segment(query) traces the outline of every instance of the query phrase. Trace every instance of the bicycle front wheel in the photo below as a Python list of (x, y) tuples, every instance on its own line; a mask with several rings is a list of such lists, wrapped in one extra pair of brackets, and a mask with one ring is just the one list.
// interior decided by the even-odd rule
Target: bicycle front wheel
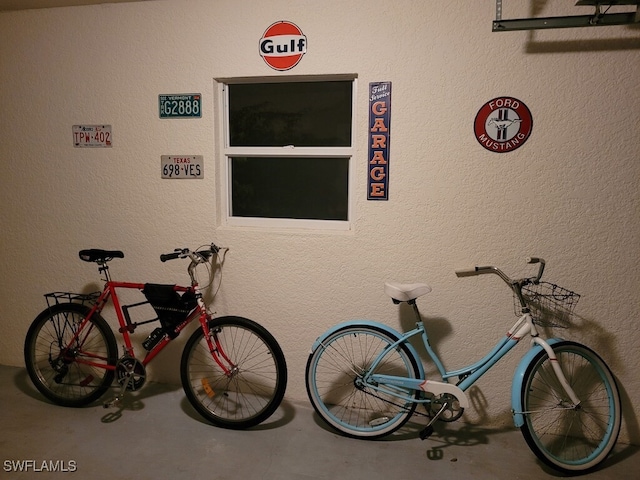
[[(181, 379), (187, 398), (195, 409), (205, 418), (216, 426), (234, 429), (245, 429), (259, 424), (271, 416), (282, 402), (287, 382), (287, 369), (284, 355), (277, 341), (264, 327), (249, 319), (229, 316), (215, 319), (209, 322), (210, 333), (215, 352), (211, 353), (201, 327), (197, 329), (189, 339), (183, 352), (181, 363)], [(221, 364), (225, 366), (226, 372), (222, 369)]]
[(593, 469), (605, 459), (615, 445), (621, 425), (621, 406), (619, 393), (614, 376), (603, 360), (589, 348), (574, 342), (566, 341), (552, 346), (554, 352), (565, 376), (580, 401), (579, 406), (573, 406), (556, 377), (547, 353), (543, 351), (534, 358), (525, 373), (522, 394), (525, 422), (521, 430), (530, 448), (547, 465), (564, 472), (582, 472)]
[(98, 399), (110, 386), (114, 377), (114, 367), (118, 357), (116, 340), (106, 321), (98, 314), (93, 315), (90, 321), (85, 323), (81, 331), (78, 330), (90, 312), (89, 307), (77, 303), (56, 304), (40, 313), (29, 328), (25, 341), (24, 354), (27, 371), (33, 383), (44, 396), (58, 405), (70, 407), (78, 407), (89, 404)]
[(374, 373), (415, 378), (420, 377), (417, 361), (403, 342), (396, 348), (388, 349), (398, 339), (382, 329), (372, 326), (347, 326), (336, 331), (327, 338), (310, 354), (306, 368), (306, 387), (310, 401), (318, 415), (329, 425), (348, 436), (362, 438), (377, 438), (390, 434), (403, 426), (413, 413), (416, 407), (413, 397), (414, 393), (409, 390), (390, 386), (379, 389), (365, 383), (364, 376), (369, 372), (373, 361), (385, 352)]

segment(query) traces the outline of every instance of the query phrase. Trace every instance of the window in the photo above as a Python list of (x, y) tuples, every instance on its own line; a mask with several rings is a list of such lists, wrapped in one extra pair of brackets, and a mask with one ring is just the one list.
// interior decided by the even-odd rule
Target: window
[(281, 226), (348, 229), (350, 220), (354, 102), (355, 78), (303, 77), (279, 78), (273, 79), (240, 79), (219, 81), (224, 102), (224, 174), (226, 181), (223, 201), (228, 225), (240, 225)]

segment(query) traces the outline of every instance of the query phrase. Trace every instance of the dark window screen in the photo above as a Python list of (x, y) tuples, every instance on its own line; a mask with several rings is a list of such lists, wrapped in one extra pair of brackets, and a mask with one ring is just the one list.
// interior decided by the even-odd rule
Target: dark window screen
[(351, 147), (352, 113), (352, 81), (323, 81), (313, 82), (254, 83), (228, 85), (229, 109), (229, 139), (231, 147), (287, 146), (292, 145), (298, 147)]
[(249, 157), (232, 157), (231, 161), (232, 177), (232, 216), (324, 220), (348, 220), (348, 194), (349, 158)]

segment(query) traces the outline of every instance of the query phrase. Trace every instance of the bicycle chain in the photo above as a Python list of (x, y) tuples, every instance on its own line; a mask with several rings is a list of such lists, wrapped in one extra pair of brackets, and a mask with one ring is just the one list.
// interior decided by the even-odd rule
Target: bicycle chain
[[(362, 389), (365, 393), (374, 397), (386, 403), (390, 404), (399, 408), (407, 412), (410, 410), (403, 405), (398, 404), (391, 401), (383, 398), (376, 394), (368, 391), (364, 389)], [(442, 419), (442, 421), (449, 422), (459, 419), (462, 414), (463, 409), (461, 409), (458, 415), (454, 415), (454, 419)], [(425, 417), (430, 418), (434, 417), (428, 413), (424, 413), (414, 410), (414, 414)], [(425, 409), (427, 409), (429, 404), (415, 401), (411, 403), (414, 403), (424, 405)]]
[[(398, 404), (391, 401), (383, 398), (376, 394), (368, 391), (364, 389), (361, 389), (368, 395), (370, 395), (386, 403), (388, 403), (401, 409), (409, 413), (409, 409), (403, 405)], [(419, 412), (415, 409), (413, 413), (422, 416), (429, 418), (431, 418), (427, 413), (423, 413)], [(418, 402), (411, 402), (414, 403), (420, 403)], [(426, 403), (425, 406), (426, 408)]]

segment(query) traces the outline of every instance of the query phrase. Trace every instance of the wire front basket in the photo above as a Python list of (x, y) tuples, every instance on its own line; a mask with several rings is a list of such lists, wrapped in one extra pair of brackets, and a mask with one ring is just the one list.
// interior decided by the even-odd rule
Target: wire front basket
[[(570, 322), (573, 311), (581, 295), (552, 283), (546, 282), (540, 282), (537, 284), (531, 284), (523, 287), (522, 292), (524, 299), (529, 307), (535, 324), (545, 327), (569, 328)], [(521, 307), (517, 298), (514, 299), (515, 312), (517, 316), (521, 315)]]
[(102, 292), (95, 292), (87, 294), (74, 293), (70, 292), (52, 292), (44, 295), (47, 301), (48, 307), (63, 303), (79, 303), (89, 305), (94, 305)]

